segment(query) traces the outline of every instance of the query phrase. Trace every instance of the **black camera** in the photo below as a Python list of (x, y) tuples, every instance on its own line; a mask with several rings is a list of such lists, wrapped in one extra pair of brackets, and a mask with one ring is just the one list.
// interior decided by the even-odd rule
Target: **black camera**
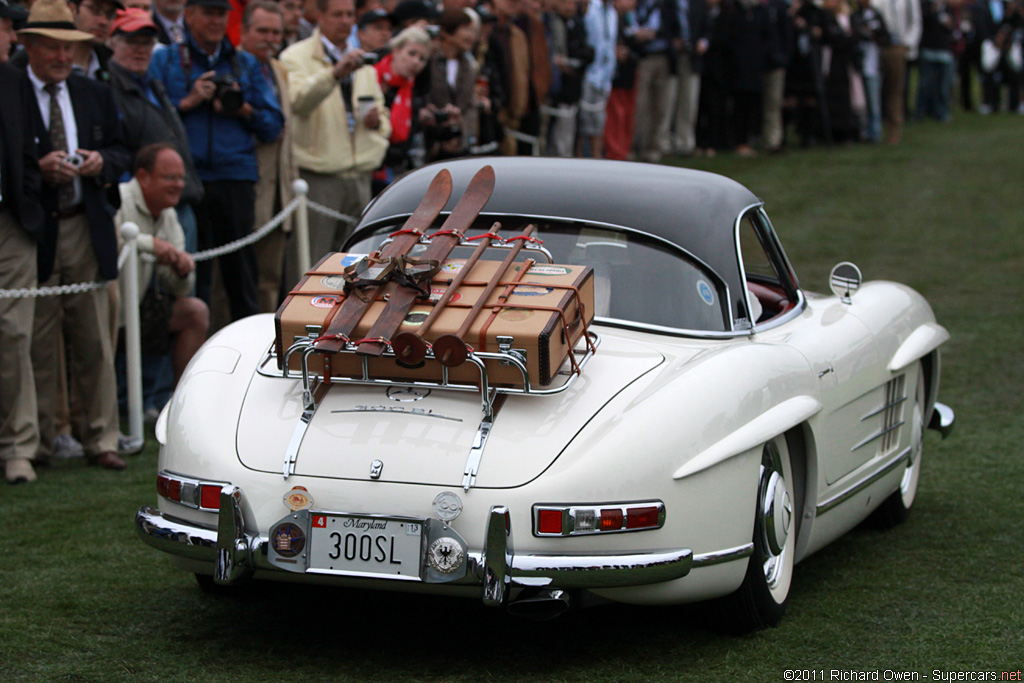
[(449, 119), (450, 115), (449, 111), (442, 110), (434, 111), (434, 118), (437, 125), (444, 125)]
[(367, 66), (373, 66), (377, 64), (379, 60), (379, 55), (374, 52), (367, 52), (361, 55), (361, 59), (362, 65)]
[(221, 103), (221, 113), (230, 116), (235, 114), (240, 110), (244, 103), (244, 97), (236, 80), (231, 74), (224, 73), (213, 76), (210, 80), (216, 87), (214, 98)]

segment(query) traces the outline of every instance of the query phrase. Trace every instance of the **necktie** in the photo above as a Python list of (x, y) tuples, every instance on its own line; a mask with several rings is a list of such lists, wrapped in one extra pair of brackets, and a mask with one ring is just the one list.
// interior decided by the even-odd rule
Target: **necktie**
[(175, 44), (179, 44), (183, 42), (183, 33), (181, 27), (177, 24), (173, 24), (171, 27), (171, 37)]
[[(52, 146), (55, 151), (68, 151), (65, 127), (62, 111), (59, 105), (58, 96), (59, 84), (51, 83), (44, 86), (44, 90), (50, 95), (50, 121), (49, 132)], [(71, 182), (59, 184), (59, 209), (64, 210), (71, 206), (74, 198), (74, 188)]]

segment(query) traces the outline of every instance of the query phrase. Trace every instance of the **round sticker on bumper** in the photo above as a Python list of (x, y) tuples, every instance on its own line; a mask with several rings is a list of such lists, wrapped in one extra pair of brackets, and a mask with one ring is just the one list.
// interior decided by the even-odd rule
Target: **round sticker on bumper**
[(704, 303), (710, 306), (714, 305), (714, 292), (710, 285), (705, 280), (699, 280), (696, 285), (698, 294)]

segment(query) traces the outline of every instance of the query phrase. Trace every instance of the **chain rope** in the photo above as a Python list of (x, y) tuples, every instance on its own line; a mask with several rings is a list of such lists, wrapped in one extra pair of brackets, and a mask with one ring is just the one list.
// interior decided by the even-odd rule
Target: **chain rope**
[[(266, 224), (251, 234), (215, 248), (191, 254), (194, 261), (210, 260), (241, 249), (257, 242), (278, 227), (292, 214), (296, 211), (301, 201), (301, 197), (296, 197), (278, 214)], [(90, 292), (106, 287), (108, 282), (107, 281), (20, 289), (0, 289), (0, 299), (12, 299), (66, 295)], [(320, 213), (339, 220), (355, 223), (357, 219), (335, 211), (315, 202), (307, 200), (308, 207)], [(118, 255), (118, 271), (122, 269), (128, 256), (128, 249), (123, 246)], [(139, 253), (139, 258), (148, 262), (156, 262), (155, 256), (150, 253)]]
[(307, 200), (308, 207), (324, 215), (337, 220), (355, 224), (358, 219), (338, 212), (328, 207), (311, 200)]

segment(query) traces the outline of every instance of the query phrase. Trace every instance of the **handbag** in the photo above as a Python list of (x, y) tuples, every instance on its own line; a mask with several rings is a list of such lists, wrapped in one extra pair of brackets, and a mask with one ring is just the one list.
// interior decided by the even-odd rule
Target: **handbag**
[(143, 355), (165, 355), (171, 351), (171, 336), (169, 330), (169, 323), (176, 297), (173, 293), (165, 291), (159, 284), (155, 273), (140, 303), (140, 332), (141, 350)]

